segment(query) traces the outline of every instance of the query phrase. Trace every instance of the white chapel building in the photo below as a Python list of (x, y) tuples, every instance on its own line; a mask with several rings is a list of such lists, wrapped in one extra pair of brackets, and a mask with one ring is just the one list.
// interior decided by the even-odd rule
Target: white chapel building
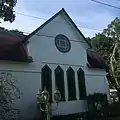
[[(87, 41), (85, 37), (77, 27), (69, 16), (64, 9), (62, 9), (34, 31), (30, 34), (26, 36), (9, 33), (4, 31), (0, 31), (0, 48), (1, 46), (0, 55), (0, 72), (10, 72), (18, 81), (18, 85), (21, 93), (20, 100), (18, 100), (16, 104), (20, 111), (20, 115), (22, 120), (31, 119), (35, 117), (36, 113), (36, 95), (40, 89), (43, 90), (45, 86), (50, 94), (50, 98), (52, 102), (52, 116), (61, 115), (66, 115), (85, 112), (88, 110), (87, 106), (87, 102), (85, 96), (92, 94), (96, 92), (103, 93), (109, 95), (109, 89), (108, 83), (106, 77), (106, 71), (107, 67), (101, 58), (96, 52), (92, 50), (91, 44)], [(57, 110), (52, 95), (56, 88), (57, 87), (61, 93), (61, 100)]]

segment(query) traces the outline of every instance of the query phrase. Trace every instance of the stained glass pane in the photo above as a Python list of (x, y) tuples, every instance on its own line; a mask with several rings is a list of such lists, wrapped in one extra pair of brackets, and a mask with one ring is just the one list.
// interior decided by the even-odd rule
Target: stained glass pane
[(50, 68), (46, 65), (42, 68), (41, 76), (42, 88), (43, 91), (45, 87), (49, 92), (50, 94), (50, 101), (52, 101), (52, 81), (51, 74), (52, 72)]
[(56, 86), (61, 93), (61, 101), (64, 101), (65, 99), (65, 94), (64, 81), (64, 72), (60, 66), (58, 66), (55, 70), (55, 80)]
[(86, 96), (86, 92), (85, 79), (84, 72), (81, 68), (77, 71), (78, 79), (79, 91), (79, 95), (80, 99), (84, 99)]
[(75, 78), (75, 72), (74, 71), (70, 66), (67, 71), (67, 76), (68, 90), (68, 99), (71, 100), (76, 100), (76, 91)]

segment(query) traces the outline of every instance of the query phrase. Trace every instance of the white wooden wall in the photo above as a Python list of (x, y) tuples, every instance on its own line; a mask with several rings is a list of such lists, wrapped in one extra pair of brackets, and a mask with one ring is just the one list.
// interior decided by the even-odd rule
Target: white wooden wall
[[(53, 84), (52, 91), (56, 90), (55, 89), (55, 85), (54, 70), (58, 65), (60, 65), (64, 71), (65, 75), (64, 77), (65, 79), (65, 86), (66, 102), (61, 102), (59, 106), (59, 109), (55, 110), (56, 106), (57, 105), (53, 104), (53, 115), (63, 114), (67, 114), (79, 112), (83, 112), (87, 110), (87, 105), (86, 101), (83, 100), (71, 101), (68, 102), (68, 98), (67, 94), (68, 94), (67, 88), (66, 73), (67, 68), (70, 66), (74, 69), (75, 72), (81, 67), (84, 70), (85, 74), (85, 79), (86, 85), (87, 95), (96, 92), (101, 92), (109, 94), (108, 93), (108, 85), (105, 79), (105, 72), (104, 70), (94, 69), (89, 69), (86, 65), (87, 61), (86, 50), (88, 47), (81, 35), (78, 34), (78, 33), (68, 20), (64, 15), (59, 15), (51, 22), (38, 32), (29, 39), (30, 43), (29, 44), (29, 53), (33, 58), (33, 63), (29, 63), (11, 62), (0, 61), (0, 71), (4, 71), (11, 72), (18, 80), (18, 85), (20, 89), (22, 94), (20, 100), (15, 104), (20, 108), (20, 112), (22, 119), (26, 118), (29, 119), (35, 116), (36, 108), (36, 95), (38, 91), (41, 86), (41, 68), (46, 64), (48, 64), (52, 70), (52, 86)], [(54, 41), (54, 37), (59, 34), (63, 34), (67, 36), (70, 40), (71, 44), (71, 50), (67, 53), (60, 53), (56, 48)], [(78, 87), (77, 86), (77, 97), (78, 99), (79, 95)], [(76, 78), (76, 84), (77, 82), (77, 78), (76, 74), (75, 74)], [(55, 22), (55, 21), (59, 21), (60, 22)]]

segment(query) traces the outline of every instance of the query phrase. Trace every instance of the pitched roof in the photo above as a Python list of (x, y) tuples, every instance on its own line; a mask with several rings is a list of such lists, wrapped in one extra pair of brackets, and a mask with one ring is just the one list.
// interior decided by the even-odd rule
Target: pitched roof
[(26, 37), (23, 35), (18, 35), (17, 33), (13, 33), (8, 31), (0, 30), (0, 46), (3, 45), (12, 45), (20, 42)]
[(109, 67), (108, 66), (103, 60), (101, 56), (95, 51), (91, 49), (87, 49), (87, 58), (89, 65), (88, 63), (88, 67), (93, 68), (97, 68), (104, 69), (108, 71)]
[(21, 45), (21, 41), (26, 37), (24, 35), (20, 35), (16, 33), (12, 33), (7, 31), (1, 30), (0, 31), (0, 49), (1, 47), (0, 52), (0, 60), (4, 60), (17, 61), (25, 62), (29, 62), (29, 57), (27, 52), (27, 48), (26, 45), (22, 44)]
[(27, 36), (25, 38), (23, 41), (24, 42), (28, 41), (29, 37), (30, 38), (35, 34), (46, 25), (51, 21), (58, 15), (61, 13), (64, 13), (66, 15), (70, 22), (71, 22), (78, 32), (84, 39), (90, 48), (93, 46), (90, 44), (90, 43), (84, 36), (78, 28), (70, 17), (67, 13), (63, 7), (61, 10), (49, 19), (39, 27), (34, 31)]

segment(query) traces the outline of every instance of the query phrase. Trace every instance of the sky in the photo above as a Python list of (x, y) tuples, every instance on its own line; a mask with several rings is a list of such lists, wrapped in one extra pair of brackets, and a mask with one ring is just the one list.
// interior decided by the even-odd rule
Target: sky
[[(30, 33), (33, 31), (42, 24), (48, 19), (56, 13), (63, 8), (64, 8), (75, 23), (81, 31), (86, 37), (93, 37), (96, 33), (100, 32), (105, 28), (106, 28), (109, 23), (116, 17), (120, 17), (120, 9), (117, 9), (113, 8), (103, 5), (96, 3), (90, 0), (17, 0), (17, 3), (15, 9), (14, 7), (15, 11), (16, 17), (14, 22), (12, 23), (6, 22), (2, 22), (0, 25), (2, 27), (4, 27), (8, 29), (17, 29), (24, 32)], [(118, 0), (97, 0), (99, 1), (110, 4), (115, 6), (120, 7), (120, 1)], [(39, 17), (39, 19), (31, 17), (25, 16), (24, 15), (28, 15), (33, 16)], [(20, 14), (20, 13), (25, 14), (23, 15)]]

